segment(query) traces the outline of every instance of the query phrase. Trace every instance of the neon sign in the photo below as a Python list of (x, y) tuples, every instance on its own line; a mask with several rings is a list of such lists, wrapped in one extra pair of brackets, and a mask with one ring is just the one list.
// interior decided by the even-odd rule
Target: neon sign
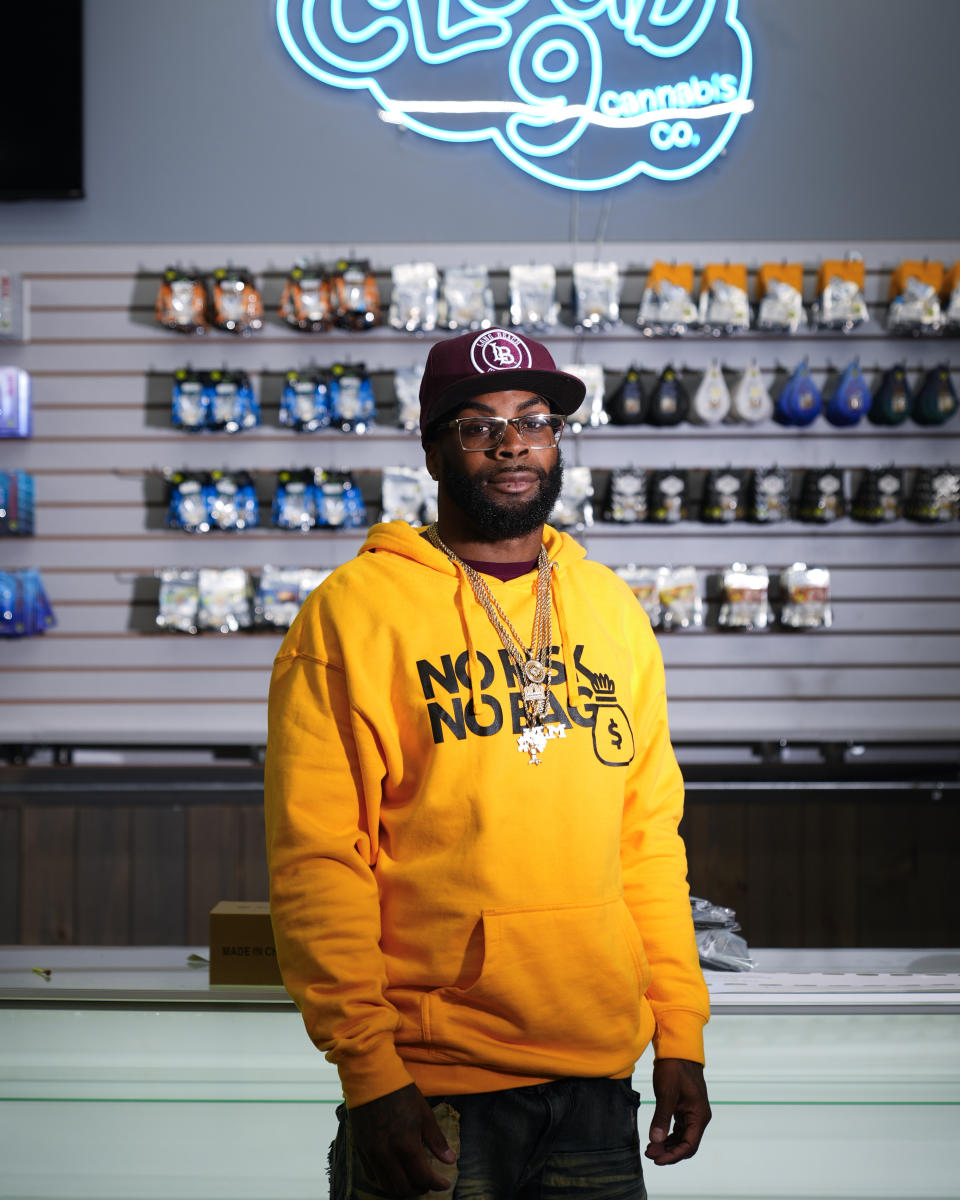
[(751, 112), (752, 49), (748, 35), (737, 14), (739, 0), (326, 0), (276, 0), (277, 27), (287, 51), (302, 70), (324, 85), (370, 93), (383, 120), (440, 141), (459, 143), (490, 141), (510, 161), (533, 177), (560, 188), (583, 191), (608, 190), (643, 175), (666, 181), (688, 179), (713, 162), (730, 140), (744, 114)]

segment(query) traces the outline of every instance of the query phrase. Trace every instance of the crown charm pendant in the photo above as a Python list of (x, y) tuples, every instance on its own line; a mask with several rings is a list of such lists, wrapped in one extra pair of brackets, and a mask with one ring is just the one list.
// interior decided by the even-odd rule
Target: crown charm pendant
[(529, 765), (540, 765), (542, 761), (541, 756), (546, 746), (547, 741), (565, 737), (566, 729), (561, 723), (552, 723), (548, 725), (530, 725), (518, 738), (518, 752), (529, 754)]

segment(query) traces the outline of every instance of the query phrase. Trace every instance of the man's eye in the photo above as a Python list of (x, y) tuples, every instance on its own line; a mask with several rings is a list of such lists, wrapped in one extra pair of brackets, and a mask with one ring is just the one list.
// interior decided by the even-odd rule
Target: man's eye
[(461, 432), (470, 437), (475, 437), (486, 436), (490, 434), (492, 427), (490, 423), (480, 420), (462, 422), (461, 427)]
[(550, 418), (544, 415), (534, 415), (529, 417), (524, 418), (521, 423), (521, 428), (526, 431), (539, 431), (550, 425)]

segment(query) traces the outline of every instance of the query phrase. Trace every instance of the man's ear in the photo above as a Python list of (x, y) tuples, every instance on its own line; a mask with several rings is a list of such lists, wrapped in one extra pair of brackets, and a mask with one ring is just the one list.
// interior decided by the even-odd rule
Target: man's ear
[(439, 468), (438, 453), (436, 443), (428, 443), (425, 447), (425, 462), (429, 473), (432, 479), (437, 480), (439, 477)]

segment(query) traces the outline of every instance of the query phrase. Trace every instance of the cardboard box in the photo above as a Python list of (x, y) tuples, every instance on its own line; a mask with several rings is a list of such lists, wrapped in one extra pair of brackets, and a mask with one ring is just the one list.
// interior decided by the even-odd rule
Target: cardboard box
[(277, 960), (268, 901), (220, 901), (210, 912), (210, 959), (209, 980), (211, 985), (254, 986), (283, 986)]

